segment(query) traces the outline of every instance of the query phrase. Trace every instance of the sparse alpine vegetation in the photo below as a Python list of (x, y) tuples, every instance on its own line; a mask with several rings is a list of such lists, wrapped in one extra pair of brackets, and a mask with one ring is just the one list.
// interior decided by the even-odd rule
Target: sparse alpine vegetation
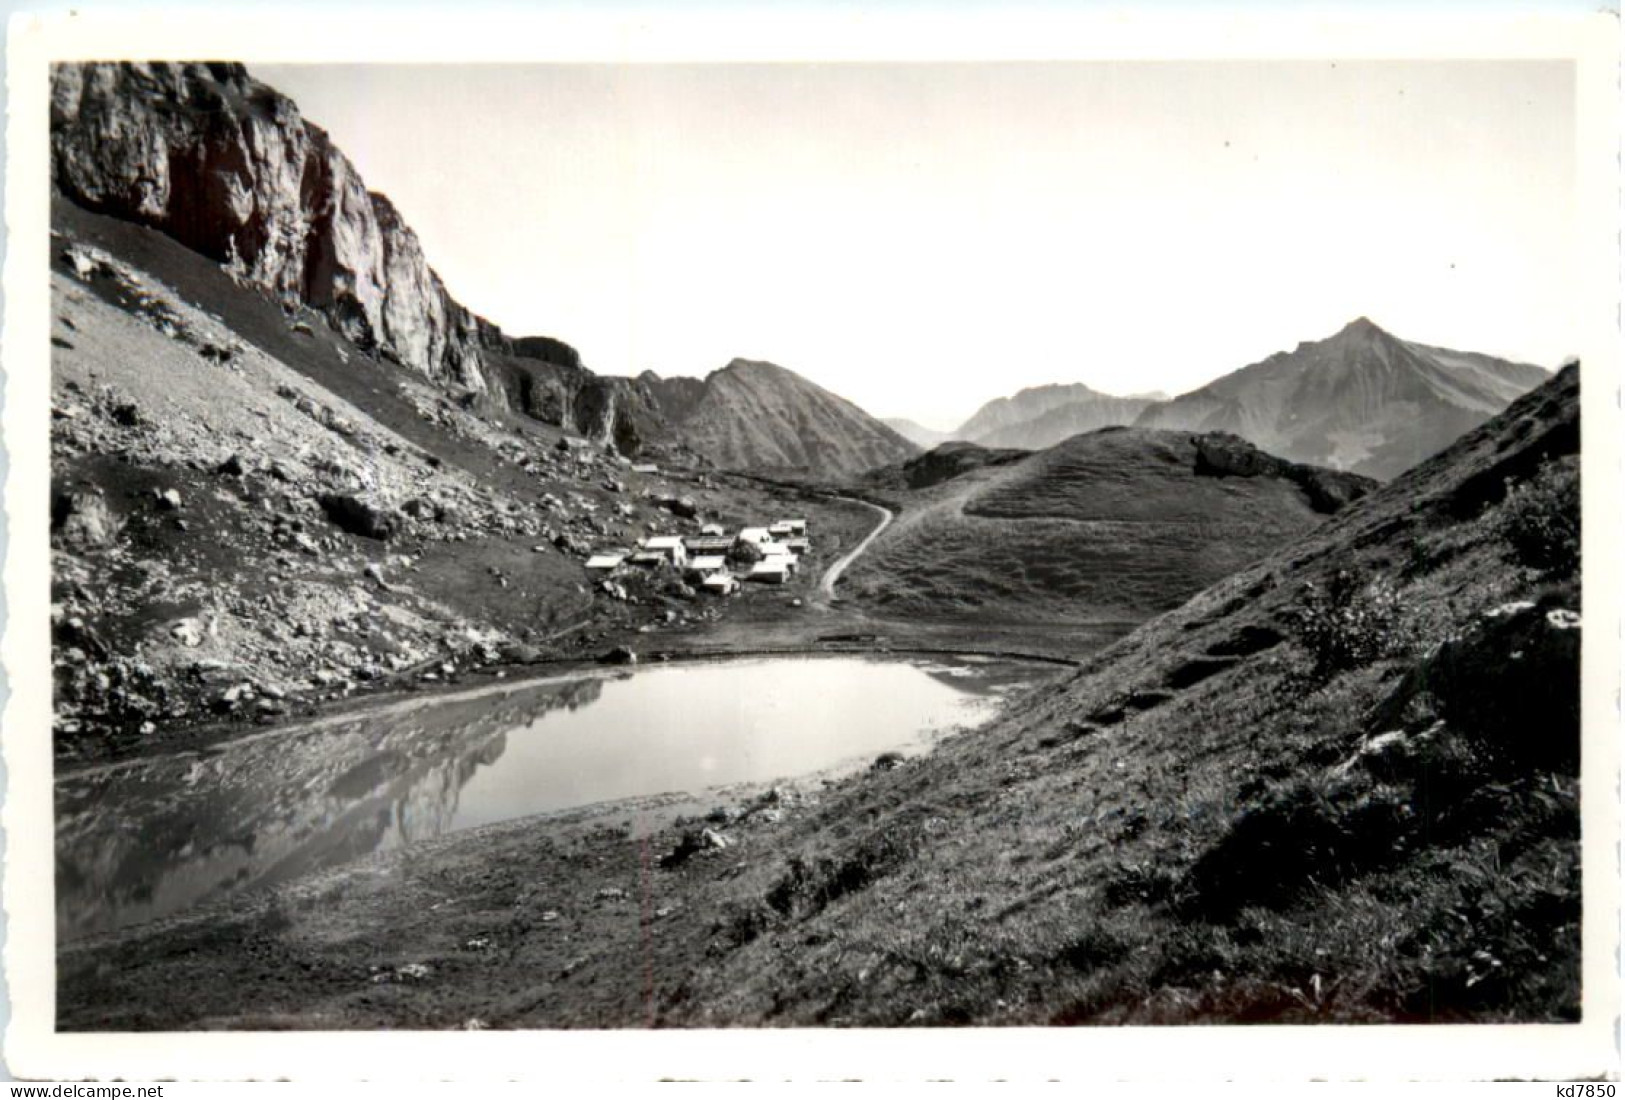
[[(865, 887), (818, 911), (780, 910), (720, 969), (687, 982), (681, 1004), (726, 1004), (733, 1019), (825, 1023), (1573, 1020), (1579, 1006), (1578, 571), (1546, 570), (1537, 579), (1503, 565), (1516, 492), (1459, 518), (1460, 501), (1497, 468), (1544, 466), (1543, 478), (1573, 477), (1578, 369), (1572, 367), (1455, 447), (1271, 558), (1224, 581), (1090, 661), (1070, 685), (1038, 694), (987, 735), (846, 791), (794, 837), (790, 861), (725, 893), (780, 890), (865, 849), (839, 823), (921, 837), (913, 856), (869, 876)], [(1404, 547), (1415, 541), (1432, 548), (1426, 565), (1412, 565)], [(673, 1006), (678, 1019), (718, 1019), (714, 1014)]]
[[(506, 820), (368, 855), (313, 849), (303, 877), (219, 896), (123, 931), (58, 939), (59, 1029), (1047, 1025), (1248, 1022), (1566, 1022), (1581, 1011), (1579, 377), (1400, 341), (1365, 320), (1112, 426), (1033, 452), (950, 444), (925, 454), (847, 402), (773, 365), (738, 361), (707, 379), (600, 379), (562, 340), (507, 337), (450, 298), (399, 215), (290, 102), (233, 65), (84, 65), (56, 69), (52, 103), (52, 650), (57, 764), (89, 782), (158, 757), (193, 783), (228, 769), (221, 741), (309, 716), (296, 745), (248, 738), (252, 753), (283, 756), (308, 818), (272, 798), (252, 809), (296, 823), (355, 813), (374, 823), (414, 817), (373, 774), (420, 766), (424, 747), (412, 721), (334, 753), (329, 723), (368, 690), (392, 693), (383, 721), (419, 712), (412, 693), (471, 679), (487, 691), (450, 700), (473, 741), (448, 782), (417, 786), (442, 813), (528, 716), (503, 712), (507, 675), (549, 659), (580, 668), (776, 650), (1030, 647), (1053, 672), (972, 733), (855, 763), (843, 775), (680, 801), (574, 807), (555, 818)], [(618, 564), (644, 535), (680, 534), (743, 567), (769, 549), (716, 534), (794, 518), (812, 535), (785, 584), (708, 596), (681, 569), (688, 543), (672, 539), (649, 569)], [(882, 497), (896, 514), (828, 596), (817, 577), (874, 530), (877, 511), (844, 494)], [(228, 878), (253, 831), (202, 853)], [(179, 817), (151, 842), (187, 852), (200, 842)], [(1045, 430), (1102, 412), (1062, 405)], [(94, 850), (100, 825), (61, 820)]]
[(1392, 582), (1381, 576), (1364, 585), (1350, 572), (1339, 571), (1322, 587), (1306, 581), (1300, 608), (1294, 618), (1299, 638), (1312, 655), (1316, 677), (1323, 678), (1369, 664), (1381, 658), (1400, 656), (1408, 649), (1403, 605)]
[(1529, 480), (1509, 486), (1508, 499), (1503, 512), (1503, 529), (1519, 563), (1542, 572), (1566, 574), (1578, 568), (1580, 545), (1580, 505), (1576, 455), (1564, 459), (1545, 462)]
[[(66, 952), (62, 1026), (167, 1026), (199, 1016), (253, 1027), (238, 1005), (275, 998), (299, 1019), (366, 1027), (409, 1018), (424, 1026), (453, 1026), (473, 1016), (496, 1026), (943, 1025), (1226, 1022), (1567, 1021), (1579, 1013), (1579, 572), (1517, 566), (1507, 529), (1519, 496), (1504, 485), (1543, 467), (1571, 477), (1578, 434), (1578, 367), (1571, 367), (1441, 455), (1089, 659), (1072, 677), (1027, 695), (978, 736), (948, 740), (929, 756), (878, 766), (831, 789), (725, 814), (726, 838), (685, 842), (693, 822), (635, 844), (624, 831), (544, 835), (521, 825), (440, 842), (432, 860), (394, 861), (388, 881), (332, 875), (313, 909), (293, 890), (216, 915), (299, 973), (340, 968), (364, 938), (376, 967), (423, 964), (446, 976), (468, 966), (456, 949), (429, 946), (492, 937), (523, 964), (360, 1004), (343, 982), (291, 985), (217, 947), (215, 923), (199, 918)], [(1299, 626), (1324, 591), (1356, 606), (1374, 590), (1400, 611), (1407, 644), (1338, 644), (1329, 663)], [(602, 897), (602, 882), (638, 882), (640, 851), (684, 851), (652, 872), (656, 935), (621, 901), (591, 901), (591, 941), (561, 939), (549, 897)], [(143, 990), (230, 976), (233, 991), (155, 1013)], [(434, 898), (455, 882), (456, 913), (401, 906), (401, 897)], [(375, 947), (374, 929), (389, 925), (394, 945)], [(546, 881), (545, 897), (517, 887)]]

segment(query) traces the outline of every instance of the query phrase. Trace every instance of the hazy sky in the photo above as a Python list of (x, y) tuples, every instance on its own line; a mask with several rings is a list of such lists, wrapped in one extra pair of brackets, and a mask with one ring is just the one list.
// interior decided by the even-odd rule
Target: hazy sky
[(1034, 384), (1081, 381), (1108, 392), (1181, 391), (1365, 315), (1403, 338), (1554, 365), (1577, 348), (1573, 69), (1567, 62), (1091, 62), (959, 64), (252, 66), (253, 73), (287, 93), (350, 154), (369, 186), (393, 198), (456, 299), (516, 335), (551, 334), (572, 343), (599, 373), (706, 374), (738, 356), (778, 362), (880, 414), (950, 428), (988, 399)]

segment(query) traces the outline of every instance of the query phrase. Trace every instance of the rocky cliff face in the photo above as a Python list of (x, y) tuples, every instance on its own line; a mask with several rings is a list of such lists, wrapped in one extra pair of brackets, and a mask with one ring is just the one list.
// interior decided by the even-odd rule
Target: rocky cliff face
[[(453, 299), (427, 260), (416, 234), (386, 197), (369, 191), (349, 160), (320, 128), (304, 120), (293, 101), (250, 77), (241, 65), (222, 63), (71, 63), (53, 71), (51, 118), (53, 181), (60, 194), (82, 207), (155, 228), (230, 269), (242, 282), (275, 295), (288, 305), (314, 307), (354, 344), (428, 378), (507, 401), (522, 410), (549, 408), (562, 426), (636, 450), (647, 437), (646, 401), (627, 380), (601, 378), (582, 368), (574, 350), (549, 338), (512, 339)], [(530, 388), (512, 384), (515, 371), (499, 359), (525, 363)], [(523, 394), (541, 388), (554, 398), (525, 404)]]

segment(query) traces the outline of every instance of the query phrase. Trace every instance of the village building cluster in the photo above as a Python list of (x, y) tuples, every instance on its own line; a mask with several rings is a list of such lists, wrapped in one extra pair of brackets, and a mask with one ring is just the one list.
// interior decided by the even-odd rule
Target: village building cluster
[(811, 546), (806, 519), (781, 519), (765, 527), (745, 527), (731, 535), (721, 524), (705, 523), (698, 535), (657, 534), (640, 540), (634, 549), (618, 548), (593, 552), (584, 564), (591, 573), (608, 575), (625, 568), (672, 568), (702, 591), (717, 595), (734, 595), (746, 581), (781, 585), (797, 574), (801, 559)]

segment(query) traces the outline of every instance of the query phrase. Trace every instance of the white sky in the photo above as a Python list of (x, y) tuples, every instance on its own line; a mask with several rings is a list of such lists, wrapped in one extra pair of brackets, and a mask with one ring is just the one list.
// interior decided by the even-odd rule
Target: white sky
[(883, 416), (908, 416), (934, 428), (954, 427), (985, 401), (1033, 384), (1081, 381), (1109, 392), (1184, 391), (1302, 340), (1323, 338), (1362, 313), (1403, 338), (1553, 365), (1577, 348), (1573, 69), (1568, 62), (1134, 62), (969, 64), (583, 65), (251, 65), (252, 73), (293, 97), (406, 216), (454, 297), (515, 335), (550, 334), (572, 343), (599, 373), (705, 374), (738, 357), (773, 360)]

